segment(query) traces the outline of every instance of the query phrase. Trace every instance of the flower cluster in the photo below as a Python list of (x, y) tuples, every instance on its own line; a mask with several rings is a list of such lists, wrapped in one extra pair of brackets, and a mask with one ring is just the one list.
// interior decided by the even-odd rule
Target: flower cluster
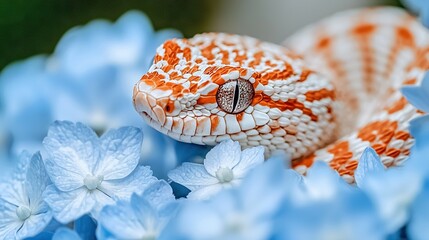
[[(156, 46), (165, 39), (180, 35), (172, 30), (154, 32), (145, 16), (133, 10), (114, 23), (95, 21), (83, 27), (72, 29), (64, 36), (51, 56), (38, 56), (7, 67), (0, 75), (1, 120), (0, 127), (0, 239), (274, 239), (427, 239), (429, 232), (427, 225), (429, 213), (429, 137), (429, 114), (412, 120), (409, 129), (416, 141), (407, 163), (401, 168), (385, 168), (376, 152), (371, 147), (364, 150), (355, 174), (356, 185), (350, 185), (324, 162), (315, 162), (305, 177), (287, 167), (287, 155), (277, 154), (268, 159), (264, 159), (264, 147), (255, 147), (242, 150), (238, 142), (225, 141), (211, 149), (176, 142), (143, 125), (132, 107), (130, 99), (133, 79), (137, 79), (148, 67)], [(423, 78), (421, 85), (404, 87), (401, 92), (415, 107), (425, 112), (429, 112), (429, 71)], [(17, 155), (22, 149), (31, 150), (34, 154), (24, 151)], [(418, 5), (422, 1), (408, 1)]]

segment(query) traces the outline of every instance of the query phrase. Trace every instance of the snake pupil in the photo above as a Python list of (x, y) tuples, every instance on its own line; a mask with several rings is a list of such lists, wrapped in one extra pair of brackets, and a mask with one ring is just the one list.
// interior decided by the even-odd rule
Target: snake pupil
[(216, 99), (219, 107), (224, 111), (228, 113), (236, 114), (241, 112), (245, 110), (251, 103), (253, 99), (254, 95), (254, 89), (252, 84), (247, 80), (239, 78), (239, 79), (230, 80), (221, 85), (218, 90), (216, 95)]
[(235, 80), (235, 88), (233, 102), (233, 111), (235, 111), (239, 100), (239, 84), (237, 80)]

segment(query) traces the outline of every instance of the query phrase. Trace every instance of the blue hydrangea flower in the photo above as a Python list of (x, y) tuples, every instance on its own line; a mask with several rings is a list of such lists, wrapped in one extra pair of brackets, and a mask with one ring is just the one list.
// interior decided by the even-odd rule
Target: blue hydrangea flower
[(246, 149), (242, 152), (239, 143), (231, 140), (221, 142), (221, 143), (208, 152), (204, 160), (204, 164), (190, 163), (185, 162), (178, 168), (173, 170), (168, 174), (169, 178), (191, 190), (187, 198), (196, 199), (204, 199), (218, 192), (224, 188), (239, 184), (242, 179), (249, 170), (264, 162), (264, 147), (257, 147)]
[[(412, 104), (417, 108), (425, 112), (429, 112), (429, 75), (427, 71), (424, 76), (423, 80), (419, 86), (405, 86), (401, 88), (401, 91), (408, 101)], [(429, 9), (429, 4), (428, 7)]]
[(0, 73), (0, 100), (3, 104), (3, 108), (1, 109), (2, 123), (7, 130), (6, 135), (3, 135), (5, 141), (13, 144), (10, 151), (19, 154), (22, 150), (39, 151), (41, 146), (41, 141), (46, 134), (49, 125), (53, 120), (52, 106), (55, 101), (55, 97), (58, 92), (54, 84), (50, 80), (50, 74), (46, 67), (47, 56), (36, 56), (26, 60), (9, 65)]
[(52, 240), (81, 240), (80, 236), (74, 231), (68, 228), (64, 227), (61, 227), (56, 230), (54, 236), (53, 234)]
[(104, 134), (99, 139), (92, 129), (80, 123), (63, 122), (57, 121), (49, 128), (48, 134), (43, 143), (47, 151), (47, 156), (44, 160), (47, 171), (53, 183), (44, 192), (45, 200), (52, 209), (56, 219), (65, 224), (89, 212), (95, 216), (104, 205), (111, 204), (118, 199), (128, 199), (133, 192), (142, 192), (148, 184), (156, 180), (151, 171), (148, 167), (138, 166), (143, 135), (140, 129), (132, 127), (124, 127), (117, 130), (112, 130)]
[(169, 220), (175, 213), (176, 206), (175, 199), (170, 186), (164, 181), (160, 181), (153, 184), (146, 189), (141, 196), (133, 194), (130, 202), (126, 201), (119, 201), (114, 205), (104, 207), (100, 214), (98, 223), (97, 234), (98, 239), (157, 239), (159, 235)]
[(32, 156), (25, 152), (21, 156), (20, 162), (12, 179), (0, 186), (0, 236), (4, 239), (21, 239), (34, 236), (43, 230), (49, 223), (52, 218), (52, 213), (48, 206), (43, 200), (42, 193), (50, 183), (49, 179), (39, 153)]
[(232, 188), (225, 190), (205, 201), (201, 201), (187, 200), (182, 206), (161, 235), (159, 239), (270, 239), (279, 209), (285, 204), (284, 200), (294, 185), (299, 185), (302, 180), (300, 175), (294, 171), (290, 170), (286, 170), (282, 161), (278, 160), (270, 160), (258, 167), (250, 171), (238, 188)]
[(157, 47), (167, 39), (182, 36), (177, 31), (169, 30), (154, 32), (149, 19), (143, 14), (137, 11), (129, 11), (122, 16), (114, 23), (102, 20), (95, 20), (84, 26), (71, 29), (60, 40), (50, 60), (50, 64), (55, 66), (59, 78), (66, 82), (63, 86), (69, 89), (69, 96), (64, 95), (59, 101), (63, 101), (68, 105), (67, 109), (58, 104), (57, 114), (61, 119), (84, 122), (94, 129), (101, 130), (127, 125), (132, 126), (140, 126), (142, 121), (134, 109), (131, 99), (134, 85), (147, 70), (151, 63)]
[(322, 239), (383, 239), (386, 235), (375, 206), (369, 197), (360, 190), (349, 185), (336, 172), (331, 169), (323, 162), (315, 162), (304, 179), (303, 184), (294, 186), (292, 193), (288, 195), (288, 201), (285, 201), (281, 216), (277, 222), (276, 235), (277, 239), (295, 239), (299, 240)]

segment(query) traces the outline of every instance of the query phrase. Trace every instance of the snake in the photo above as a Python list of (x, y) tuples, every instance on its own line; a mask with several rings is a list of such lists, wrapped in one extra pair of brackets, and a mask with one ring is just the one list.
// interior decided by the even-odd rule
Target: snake
[(425, 113), (412, 106), (400, 92), (402, 86), (420, 84), (429, 65), (429, 33), (414, 16), (401, 9), (393, 7), (376, 7), (349, 10), (332, 15), (291, 35), (281, 44), (274, 44), (246, 36), (223, 33), (202, 33), (188, 39), (169, 39), (158, 48), (151, 67), (134, 86), (133, 101), (135, 109), (150, 126), (178, 141), (203, 145), (214, 145), (229, 139), (239, 142), (243, 148), (263, 146), (267, 157), (276, 151), (284, 151), (292, 158), (291, 167), (304, 175), (315, 161), (324, 161), (348, 182), (354, 183), (354, 174), (362, 154), (367, 147), (372, 147), (386, 167), (399, 166), (405, 163), (415, 142), (408, 129), (411, 120)]

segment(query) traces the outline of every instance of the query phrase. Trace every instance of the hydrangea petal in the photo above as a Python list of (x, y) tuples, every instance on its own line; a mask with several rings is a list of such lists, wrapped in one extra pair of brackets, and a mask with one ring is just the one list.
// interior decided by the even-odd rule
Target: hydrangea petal
[(408, 219), (409, 211), (409, 207), (417, 194), (421, 187), (420, 177), (413, 172), (407, 171), (403, 169), (390, 169), (378, 174), (368, 176), (362, 189), (369, 195), (377, 206), (378, 213), (384, 222), (387, 230), (392, 233), (398, 230)]
[(29, 168), (27, 172), (27, 177), (25, 183), (26, 188), (29, 199), (31, 199), (30, 204), (31, 209), (37, 209), (42, 204), (43, 200), (43, 192), (50, 183), (50, 180), (45, 169), (40, 153), (33, 154)]
[(152, 184), (143, 192), (142, 197), (146, 199), (151, 205), (158, 209), (166, 204), (167, 204), (175, 200), (175, 196), (173, 195), (173, 191), (171, 187), (166, 181), (162, 180), (161, 180)]
[(81, 239), (78, 234), (74, 231), (68, 228), (64, 227), (61, 227), (56, 230), (54, 236), (53, 234), (52, 240), (79, 240)]
[(138, 163), (140, 158), (140, 152), (143, 139), (143, 135), (140, 129), (132, 127), (125, 127), (118, 129), (109, 131), (101, 137), (101, 149), (104, 156), (101, 161), (99, 161), (94, 175), (103, 175), (105, 180), (118, 179), (126, 177), (134, 170)]
[[(427, 71), (420, 86), (405, 86), (401, 88), (401, 91), (408, 101), (412, 104), (417, 108), (423, 111), (428, 112), (429, 112), (429, 74)], [(425, 12), (427, 11), (429, 10), (425, 10)]]
[(259, 147), (255, 147), (246, 149), (241, 153), (241, 159), (239, 163), (233, 168), (234, 176), (234, 177), (241, 178), (251, 169), (258, 165), (263, 163), (264, 161), (264, 147), (260, 146)]
[(361, 158), (360, 158), (358, 166), (354, 174), (355, 178), (355, 180), (358, 186), (361, 187), (367, 174), (376, 174), (385, 170), (385, 168), (380, 158), (376, 152), (371, 147), (367, 147), (362, 154)]
[(92, 216), (96, 219), (98, 218), (99, 214), (104, 206), (109, 205), (115, 204), (114, 197), (109, 195), (102, 191), (96, 190), (90, 193), (91, 196), (90, 196), (94, 201), (94, 205), (90, 213), (91, 213), (91, 217)]
[(219, 183), (219, 180), (215, 177), (209, 174), (204, 166), (205, 165), (194, 163), (189, 163), (185, 162), (179, 167), (170, 171), (168, 174), (169, 178), (174, 181), (189, 188), (192, 192), (193, 191), (205, 185), (209, 185)]
[(31, 215), (29, 218), (25, 220), (22, 226), (19, 230), (16, 235), (17, 239), (23, 239), (25, 238), (34, 236), (39, 233), (48, 225), (52, 218), (52, 214), (50, 211), (46, 211), (48, 212), (39, 213), (35, 215)]
[(228, 140), (223, 142), (216, 146), (208, 152), (204, 161), (204, 165), (208, 173), (212, 175), (212, 176), (216, 176), (216, 171), (220, 168), (227, 168), (231, 169), (237, 165), (240, 160), (241, 154), (241, 148), (239, 143), (231, 140)]
[(152, 172), (149, 167), (143, 166), (138, 166), (132, 173), (126, 177), (122, 179), (112, 180), (106, 180), (101, 183), (101, 189), (115, 199), (128, 199), (132, 193), (142, 193), (146, 189), (148, 185), (158, 180), (153, 176), (152, 177)]
[(15, 234), (17, 230), (21, 227), (22, 223), (17, 217), (16, 212), (16, 206), (8, 202), (1, 198), (0, 199), (0, 236), (7, 236), (14, 237)]
[[(142, 229), (141, 223), (134, 210), (128, 202), (123, 200), (117, 202), (116, 205), (107, 206), (100, 212), (99, 219), (99, 224), (98, 228), (103, 228), (103, 231), (107, 232), (111, 235), (117, 238), (124, 239), (138, 239), (142, 237), (141, 229)], [(98, 229), (97, 232), (101, 232), (101, 229)], [(98, 238), (100, 234), (101, 233), (97, 233)], [(133, 199), (135, 195), (131, 198)]]
[(73, 123), (65, 121), (61, 122), (57, 121), (49, 128), (48, 135), (44, 140), (43, 143), (49, 154), (49, 157), (44, 159), (46, 169), (53, 183), (62, 191), (68, 191), (76, 189), (83, 185), (82, 179), (88, 174), (92, 173), (92, 170), (99, 158), (99, 149), (97, 136), (90, 128), (80, 123)]
[(423, 150), (429, 146), (429, 141), (427, 137), (429, 133), (429, 115), (425, 115), (414, 119), (410, 122), (410, 132), (412, 136), (416, 139), (415, 145), (418, 149), (419, 150)]
[[(331, 199), (337, 195), (339, 188), (345, 188), (349, 187), (347, 183), (344, 182), (338, 174), (338, 173), (333, 170), (324, 162), (320, 161), (316, 161), (308, 171), (306, 178), (304, 178), (306, 193), (305, 199)], [(299, 197), (299, 194), (294, 194), (294, 197)]]
[(189, 193), (187, 197), (188, 199), (199, 200), (203, 200), (208, 199), (212, 196), (219, 192), (223, 189), (223, 186), (219, 184), (213, 184), (215, 185), (210, 185), (202, 187), (198, 189), (194, 190)]
[(44, 193), (44, 198), (48, 205), (50, 206), (55, 217), (58, 221), (64, 224), (76, 219), (87, 213), (91, 211), (95, 203), (93, 198), (90, 196), (90, 192), (83, 187), (72, 191), (67, 192), (63, 192), (58, 189), (53, 185), (49, 185)]
[(420, 87), (416, 86), (403, 86), (401, 90), (402, 94), (406, 97), (409, 102), (417, 108), (426, 112), (429, 112), (429, 106), (428, 102), (429, 98), (428, 94), (420, 89)]

